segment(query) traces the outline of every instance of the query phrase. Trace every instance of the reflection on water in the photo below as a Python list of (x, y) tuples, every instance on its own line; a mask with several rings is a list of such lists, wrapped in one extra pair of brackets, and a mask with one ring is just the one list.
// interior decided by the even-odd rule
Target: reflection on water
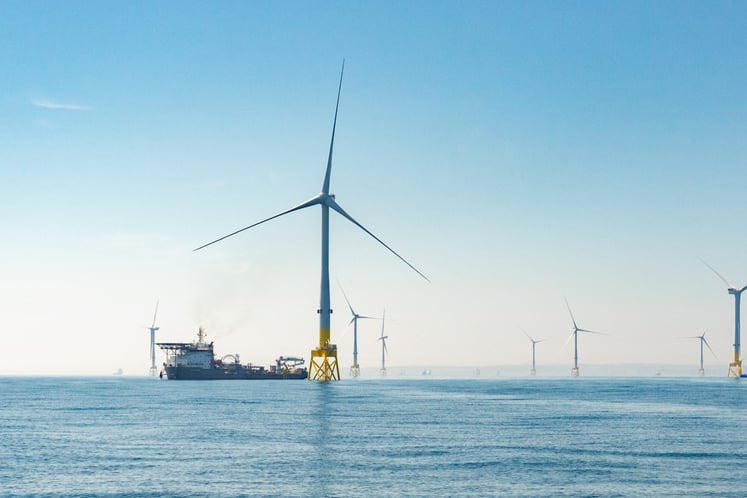
[(312, 396), (313, 402), (310, 412), (311, 416), (312, 432), (311, 444), (313, 445), (312, 453), (314, 457), (313, 468), (315, 479), (309, 479), (309, 496), (316, 497), (328, 497), (333, 496), (328, 488), (335, 471), (335, 460), (331, 442), (331, 438), (335, 437), (332, 431), (332, 418), (335, 407), (335, 397), (336, 383), (328, 382), (313, 382), (310, 388), (314, 391)]

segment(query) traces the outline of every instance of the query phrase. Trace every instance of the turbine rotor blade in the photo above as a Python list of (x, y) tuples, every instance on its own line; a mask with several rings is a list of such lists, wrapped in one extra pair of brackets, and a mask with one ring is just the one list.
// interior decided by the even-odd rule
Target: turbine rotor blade
[(339, 281), (338, 279), (338, 285), (339, 285), (347, 304), (348, 304), (351, 314), (355, 317), (356, 314), (355, 313)]
[(608, 335), (610, 334), (595, 331), (584, 329), (580, 329), (579, 327), (578, 331), (583, 332), (595, 334), (602, 335)]
[(733, 289), (734, 287), (717, 271), (704, 260), (701, 258), (699, 258), (702, 263), (706, 266), (719, 278), (726, 284), (728, 288)]
[(703, 337), (700, 338), (707, 347), (712, 354), (713, 354), (714, 358), (718, 359), (718, 358), (715, 353), (712, 349), (707, 340)]
[(534, 339), (521, 327), (519, 327), (527, 338), (533, 343), (535, 343)]
[(576, 332), (574, 329), (574, 332), (571, 333), (561, 347), (561, 352), (569, 342)]
[(329, 190), (331, 171), (331, 167), (333, 152), (333, 148), (337, 117), (338, 113), (341, 89), (344, 71), (344, 67), (345, 61), (343, 60), (338, 90), (336, 106), (333, 124), (333, 127), (328, 157), (328, 161), (323, 184), (322, 191), (325, 194), (329, 194)]
[(318, 204), (322, 203), (322, 195), (318, 195), (313, 198), (292, 208), (275, 215), (267, 218), (248, 226), (212, 241), (193, 250), (195, 252), (218, 242), (237, 234), (271, 220), (298, 210)]
[(576, 322), (569, 305), (567, 298), (564, 298), (566, 304), (574, 326), (574, 329), (578, 329)]
[(428, 278), (416, 268), (380, 239), (344, 211), (344, 209), (337, 204), (335, 200), (330, 197), (327, 197), (324, 203), (364, 231), (381, 244), (423, 278), (427, 281), (430, 282)]
[(157, 301), (154, 314), (153, 321), (151, 328), (154, 328), (155, 326), (156, 318), (159, 304), (159, 300), (157, 300)]

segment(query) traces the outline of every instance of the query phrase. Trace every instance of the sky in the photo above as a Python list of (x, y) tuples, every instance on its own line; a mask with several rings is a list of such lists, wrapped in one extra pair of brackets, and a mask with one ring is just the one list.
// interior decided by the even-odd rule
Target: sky
[[(734, 338), (734, 302), (722, 281), (699, 260), (705, 260), (736, 286), (747, 285), (747, 235), (742, 222), (747, 182), (747, 4), (741, 2), (623, 1), (199, 2), (5, 1), (0, 4), (0, 304), (4, 334), (0, 375), (108, 375), (120, 368), (129, 375), (145, 375), (149, 365), (148, 327), (159, 301), (157, 341), (192, 341), (202, 325), (220, 355), (239, 353), (242, 361), (269, 365), (278, 355), (308, 356), (319, 340), (320, 208), (290, 214), (194, 253), (195, 247), (308, 200), (322, 189), (342, 60), (345, 64), (330, 188), (342, 208), (430, 278), (428, 283), (362, 231), (333, 213), (330, 225), (333, 342), (337, 343), (343, 377), (352, 361), (352, 329), (342, 287), (357, 313), (385, 317), (389, 367), (528, 366), (532, 347), (522, 330), (545, 342), (537, 345), (537, 365), (571, 366), (573, 349), (565, 342), (572, 329), (566, 298), (580, 327), (609, 334), (579, 336), (579, 363), (600, 370), (607, 364), (698, 365), (699, 341), (682, 337), (705, 334), (717, 357), (706, 356), (708, 372), (725, 376)], [(381, 321), (359, 322), (359, 363), (365, 368), (379, 365)]]

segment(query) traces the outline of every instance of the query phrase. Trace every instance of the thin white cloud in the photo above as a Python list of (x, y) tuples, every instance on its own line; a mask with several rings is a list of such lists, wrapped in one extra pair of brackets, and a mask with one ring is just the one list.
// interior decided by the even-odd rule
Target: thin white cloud
[(94, 109), (93, 107), (89, 106), (72, 103), (67, 103), (53, 102), (48, 100), (38, 99), (32, 99), (32, 105), (39, 107), (50, 109), (60, 110), (83, 111), (90, 111)]

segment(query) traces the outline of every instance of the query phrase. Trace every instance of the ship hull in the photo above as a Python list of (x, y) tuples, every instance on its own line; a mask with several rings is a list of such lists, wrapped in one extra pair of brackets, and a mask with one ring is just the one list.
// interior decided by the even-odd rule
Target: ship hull
[(182, 366), (167, 366), (165, 369), (168, 380), (301, 380), (307, 378), (307, 374), (306, 369), (297, 370), (285, 373), (278, 373), (266, 370), (254, 371), (243, 368), (238, 369), (234, 368), (212, 368), (208, 369)]

